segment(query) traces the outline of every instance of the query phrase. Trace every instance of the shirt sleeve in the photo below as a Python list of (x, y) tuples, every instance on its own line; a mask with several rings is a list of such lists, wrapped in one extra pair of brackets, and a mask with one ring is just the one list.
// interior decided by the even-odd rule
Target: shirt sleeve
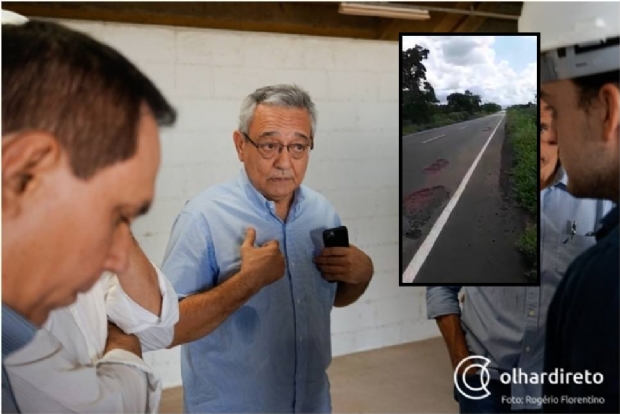
[(219, 272), (211, 239), (211, 233), (206, 219), (201, 214), (194, 212), (182, 211), (174, 223), (162, 266), (162, 270), (176, 291), (179, 299), (200, 291), (208, 290), (214, 286)]
[(48, 331), (41, 329), (30, 344), (4, 361), (5, 366), (20, 412), (73, 412), (90, 413), (157, 412), (161, 397), (161, 382), (141, 359), (132, 353), (119, 349), (111, 351), (93, 365), (76, 365), (69, 357), (58, 340)]
[(458, 298), (458, 295), (461, 289), (461, 286), (435, 286), (431, 287), (427, 287), (426, 295), (427, 311), (427, 319), (434, 319), (440, 316), (451, 314), (461, 314)]
[(157, 316), (143, 308), (124, 292), (115, 274), (108, 279), (106, 297), (106, 311), (109, 319), (113, 321), (120, 329), (129, 334), (134, 334), (140, 339), (143, 352), (166, 348), (172, 341), (174, 333), (174, 326), (179, 320), (178, 300), (172, 284), (156, 266), (152, 264), (157, 273), (159, 287), (162, 298), (161, 316)]

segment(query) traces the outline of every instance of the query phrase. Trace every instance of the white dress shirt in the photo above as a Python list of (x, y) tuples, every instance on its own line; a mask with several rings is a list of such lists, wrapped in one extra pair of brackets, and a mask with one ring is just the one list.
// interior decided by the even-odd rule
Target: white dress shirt
[(162, 299), (161, 316), (154, 315), (135, 303), (122, 289), (116, 275), (105, 273), (90, 291), (79, 295), (74, 305), (53, 311), (32, 342), (7, 358), (4, 362), (20, 412), (78, 412), (101, 413), (142, 412), (157, 413), (161, 396), (161, 382), (141, 358), (128, 351), (116, 349), (104, 354), (108, 330), (108, 318), (126, 333), (135, 334), (140, 339), (143, 352), (164, 348), (171, 343), (175, 325), (179, 317), (177, 296), (172, 286), (165, 276), (156, 267)]

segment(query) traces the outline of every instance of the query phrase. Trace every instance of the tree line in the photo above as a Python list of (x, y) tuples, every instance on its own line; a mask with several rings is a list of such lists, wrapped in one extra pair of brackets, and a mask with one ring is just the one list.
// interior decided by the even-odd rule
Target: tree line
[(463, 93), (453, 93), (447, 96), (447, 104), (441, 104), (437, 98), (433, 87), (426, 77), (427, 70), (423, 63), (428, 57), (430, 51), (422, 46), (418, 45), (402, 52), (401, 75), (401, 89), (402, 97), (401, 101), (403, 118), (414, 124), (426, 124), (438, 118), (443, 116), (455, 121), (468, 119), (479, 113), (493, 113), (502, 110), (501, 106), (491, 102), (482, 104), (482, 97), (467, 90)]

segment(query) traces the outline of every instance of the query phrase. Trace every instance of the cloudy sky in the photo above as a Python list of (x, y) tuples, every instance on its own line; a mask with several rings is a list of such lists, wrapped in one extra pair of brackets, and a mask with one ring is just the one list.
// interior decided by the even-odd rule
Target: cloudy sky
[(483, 102), (494, 102), (504, 106), (533, 102), (536, 91), (537, 71), (536, 36), (403, 36), (403, 50), (411, 48), (418, 44), (430, 50), (428, 59), (423, 62), (427, 70), (427, 78), (434, 87), (437, 97), (442, 103), (446, 103), (446, 97), (453, 92), (463, 92), (467, 89), (481, 96)]

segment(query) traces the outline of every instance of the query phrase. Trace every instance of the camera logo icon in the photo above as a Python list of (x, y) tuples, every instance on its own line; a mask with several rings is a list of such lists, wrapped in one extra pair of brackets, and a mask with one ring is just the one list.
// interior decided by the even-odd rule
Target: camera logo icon
[[(463, 359), (457, 366), (454, 372), (454, 384), (460, 394), (469, 399), (478, 400), (488, 397), (490, 393), (487, 388), (490, 380), (490, 374), (487, 368), (491, 361), (488, 358), (474, 355)], [(476, 386), (469, 383), (472, 379), (477, 377), (477, 375), (467, 375), (468, 371), (478, 368), (480, 372), (480, 386)], [(462, 366), (470, 361), (470, 363), (460, 375), (459, 372)], [(465, 387), (461, 388), (461, 383)]]

